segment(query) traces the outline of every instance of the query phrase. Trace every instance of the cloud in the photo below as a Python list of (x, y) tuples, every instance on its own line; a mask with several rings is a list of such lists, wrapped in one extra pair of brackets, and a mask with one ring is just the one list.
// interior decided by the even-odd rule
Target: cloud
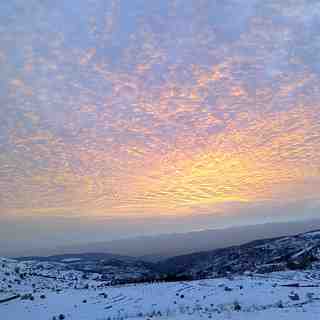
[[(302, 47), (308, 35), (296, 32), (300, 22), (316, 27), (305, 1), (300, 2), (304, 11), (299, 12), (300, 5), (285, 4), (273, 1), (264, 4), (253, 2), (243, 7), (239, 1), (236, 7), (215, 3), (213, 12), (210, 1), (184, 4), (185, 12), (174, 6), (159, 7), (146, 4), (141, 7), (132, 7), (127, 2), (129, 16), (122, 12), (117, 1), (105, 5), (97, 0), (89, 8), (77, 6), (75, 11), (84, 15), (78, 16), (68, 7), (58, 5), (51, 9), (44, 5), (33, 14), (35, 19), (26, 21), (25, 13), (11, 9), (9, 16), (18, 16), (16, 27), (0, 24), (6, 32), (6, 41), (0, 46), (1, 57), (5, 57), (14, 72), (3, 72), (1, 81), (9, 83), (1, 112), (6, 115), (0, 126), (0, 133), (5, 137), (0, 156), (0, 201), (2, 215), (28, 216), (122, 217), (186, 216), (210, 212), (217, 215), (230, 206), (249, 206), (262, 202), (269, 205), (317, 200), (320, 186), (320, 138), (319, 73), (304, 58), (317, 43)], [(21, 55), (11, 55), (17, 42), (21, 48)], [(221, 12), (229, 13), (226, 21), (220, 20)], [(245, 212), (239, 209), (239, 217)], [(234, 25), (232, 20), (239, 16)]]

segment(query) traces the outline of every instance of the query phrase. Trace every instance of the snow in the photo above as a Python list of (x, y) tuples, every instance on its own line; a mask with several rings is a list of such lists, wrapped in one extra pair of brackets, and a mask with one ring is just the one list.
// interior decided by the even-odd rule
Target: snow
[(315, 248), (314, 246), (310, 246), (300, 251), (291, 257), (293, 258), (297, 258), (304, 254), (305, 253)]
[(80, 258), (65, 258), (67, 259), (63, 259), (62, 262), (77, 262), (83, 260)]
[(318, 231), (311, 231), (304, 234), (305, 236), (309, 236), (313, 237), (316, 236), (320, 236), (320, 230), (316, 230)]
[[(320, 272), (315, 270), (304, 272), (299, 271), (281, 272), (269, 274), (204, 280), (198, 281), (167, 283), (157, 283), (117, 286), (111, 287), (99, 279), (96, 273), (84, 278), (82, 272), (70, 270), (66, 271), (59, 268), (57, 264), (46, 264), (46, 270), (41, 269), (44, 264), (25, 262), (17, 262), (10, 260), (0, 260), (0, 300), (19, 294), (32, 293), (34, 300), (23, 300), (19, 298), (8, 302), (0, 303), (0, 320), (21, 320), (48, 319), (52, 320), (54, 316), (58, 319), (59, 314), (65, 315), (66, 319), (91, 320), (149, 319), (151, 318), (172, 320), (211, 319), (233, 319), (237, 320), (252, 319), (263, 320), (268, 319), (320, 319), (320, 287)], [(282, 286), (299, 282), (300, 288)], [(298, 294), (299, 300), (295, 301), (289, 297)], [(237, 303), (241, 306), (241, 311), (234, 310)], [(25, 276), (22, 274), (31, 272)]]

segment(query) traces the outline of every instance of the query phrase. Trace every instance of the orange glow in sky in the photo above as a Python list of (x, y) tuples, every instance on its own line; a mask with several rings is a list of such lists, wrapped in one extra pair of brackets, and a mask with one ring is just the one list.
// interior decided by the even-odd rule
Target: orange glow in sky
[[(278, 1), (254, 2), (245, 6), (236, 0), (233, 7), (214, 1), (165, 1), (160, 5), (146, 1), (143, 6), (128, 2), (93, 0), (88, 8), (86, 4), (61, 4), (51, 7), (31, 0), (21, 12), (9, 7), (0, 11), (9, 16), (18, 17), (13, 25), (1, 23), (0, 62), (3, 66), (0, 80), (3, 84), (0, 115), (0, 212), (1, 216), (135, 217), (181, 216), (221, 212), (228, 215), (226, 205), (263, 203), (269, 205), (308, 201), (320, 203), (320, 72), (313, 52), (318, 52), (313, 16), (319, 14), (304, 1), (296, 5)], [(226, 18), (223, 22), (218, 16), (223, 12)]]

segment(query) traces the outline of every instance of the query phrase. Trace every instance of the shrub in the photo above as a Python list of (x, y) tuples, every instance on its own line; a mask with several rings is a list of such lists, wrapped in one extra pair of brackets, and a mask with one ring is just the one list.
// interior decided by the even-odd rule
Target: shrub
[(314, 255), (307, 255), (300, 261), (296, 262), (292, 261), (288, 261), (287, 264), (287, 268), (291, 270), (304, 270), (309, 269), (313, 262), (314, 262), (318, 260)]
[(276, 306), (279, 308), (284, 308), (282, 300), (281, 300), (277, 302)]
[(298, 294), (296, 293), (292, 293), (288, 296), (292, 301), (296, 301), (300, 300), (300, 298)]
[(23, 295), (19, 298), (22, 300), (29, 300), (33, 301), (34, 299), (33, 295), (30, 293), (28, 293)]
[(242, 308), (238, 301), (235, 301), (234, 304), (234, 310), (236, 311), (240, 311)]

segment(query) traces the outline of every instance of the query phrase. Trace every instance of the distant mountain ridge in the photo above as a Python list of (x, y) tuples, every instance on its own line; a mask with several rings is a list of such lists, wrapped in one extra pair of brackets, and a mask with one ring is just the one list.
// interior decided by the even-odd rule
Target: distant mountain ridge
[(292, 222), (270, 223), (255, 225), (234, 227), (222, 229), (213, 229), (183, 233), (166, 234), (151, 236), (145, 236), (105, 242), (99, 242), (61, 247), (44, 255), (49, 255), (73, 253), (94, 253), (99, 252), (118, 255), (136, 257), (144, 261), (156, 262), (170, 257), (204, 251), (244, 244), (257, 239), (265, 239), (301, 233), (316, 229), (320, 229), (320, 219), (301, 221)]
[(104, 253), (92, 253), (88, 252), (90, 253), (75, 253), (63, 254), (47, 256), (32, 256), (20, 257), (16, 258), (17, 260), (22, 261), (31, 261), (29, 260), (45, 261), (49, 262), (50, 261), (66, 263), (73, 263), (79, 261), (90, 260), (95, 261), (106, 260), (104, 261), (114, 260), (131, 261), (135, 261), (139, 259), (132, 257), (114, 254)]
[(131, 257), (100, 253), (54, 255), (56, 256), (19, 258), (20, 261), (33, 260), (40, 262), (44, 262), (64, 264), (66, 268), (81, 271), (98, 273), (102, 274), (104, 278), (122, 283), (126, 283), (132, 281), (171, 280), (211, 278), (249, 273), (267, 273), (278, 271), (309, 269), (315, 268), (320, 269), (320, 229), (289, 236), (255, 240), (241, 245), (177, 256), (155, 263), (148, 262)]

